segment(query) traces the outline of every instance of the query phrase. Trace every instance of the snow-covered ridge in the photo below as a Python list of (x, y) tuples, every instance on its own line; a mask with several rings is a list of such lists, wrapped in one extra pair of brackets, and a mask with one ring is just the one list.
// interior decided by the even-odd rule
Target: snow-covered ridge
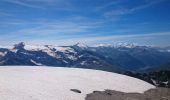
[(7, 52), (0, 52), (0, 56), (5, 56)]
[[(29, 44), (27, 44), (22, 42), (20, 43), (15, 45), (13, 49), (11, 49), (11, 51), (16, 52), (17, 50), (15, 49), (19, 49), (24, 48), (25, 50), (34, 51), (41, 51), (45, 52), (49, 55), (55, 58), (60, 58), (60, 56), (56, 55), (56, 52), (59, 52), (57, 51), (61, 52), (66, 53), (66, 54), (70, 52), (75, 53), (76, 53), (73, 48), (66, 46), (68, 47), (64, 46), (60, 46), (46, 45), (41, 45), (33, 44), (35, 45)], [(72, 56), (68, 56), (68, 58), (73, 59), (77, 59)]]
[[(79, 42), (75, 44), (71, 45), (56, 45), (40, 44), (35, 43), (37, 44), (35, 44), (31, 43), (33, 44), (29, 43), (21, 42), (17, 44), (16, 44), (13, 46), (9, 45), (4, 46), (0, 45), (0, 48), (6, 48), (10, 49), (14, 48), (14, 46), (19, 45), (24, 45), (24, 47), (31, 50), (44, 49), (47, 47), (45, 46), (56, 48), (56, 47), (60, 47), (61, 50), (61, 46), (62, 47), (77, 46), (81, 48), (96, 47), (103, 47), (101, 46), (106, 47), (116, 47), (114, 48), (119, 47), (123, 47), (132, 48), (140, 46), (144, 47), (144, 45), (140, 45), (136, 43), (121, 42), (105, 43), (101, 44), (101, 43), (98, 44), (88, 45), (84, 43), (79, 43)], [(156, 46), (148, 46), (150, 45), (146, 46), (145, 44), (145, 47), (149, 47), (162, 48), (162, 47)], [(163, 47), (164, 48), (168, 49), (170, 48), (168, 45), (167, 47)]]
[(107, 44), (98, 44), (93, 46), (96, 47), (112, 47), (116, 48), (123, 47), (129, 48), (133, 48), (137, 46), (139, 46), (135, 43), (127, 43), (117, 42), (119, 43)]
[[(46, 51), (51, 50), (57, 51), (66, 52), (68, 50), (70, 50), (71, 52), (72, 49), (68, 47), (57, 46), (49, 45), (45, 45), (31, 44), (27, 44), (22, 42), (18, 44), (17, 45), (23, 45), (23, 48), (27, 50), (35, 51), (42, 50)], [(15, 48), (15, 47), (14, 46), (14, 48)], [(16, 46), (16, 45), (15, 45), (15, 46)]]
[[(136, 92), (141, 93), (149, 89), (154, 88), (154, 86), (141, 80), (137, 79), (127, 76), (114, 73), (87, 69), (69, 68), (52, 67), (48, 67), (26, 66), (6, 66), (2, 67), (1, 65), (0, 70), (0, 96), (2, 100), (56, 100), (85, 100), (85, 96), (90, 93), (96, 90), (103, 91), (104, 89), (108, 89), (120, 91), (125, 92)], [(83, 93), (76, 93), (72, 91), (69, 90), (72, 89), (77, 89), (81, 91)]]
[[(13, 46), (7, 46), (3, 47), (5, 46), (0, 46), (0, 48), (5, 48), (12, 49), (19, 45), (21, 45), (27, 50), (46, 50), (50, 48), (52, 49), (56, 49), (56, 50), (64, 52), (68, 50), (72, 50), (73, 49), (69, 47), (74, 46), (76, 46), (82, 49), (85, 49), (89, 47), (108, 47), (121, 48), (119, 47), (131, 48), (140, 47), (157, 48), (161, 49), (162, 47), (149, 46), (145, 46), (139, 45), (136, 43), (132, 43), (120, 42), (116, 42), (112, 44), (98, 44), (89, 46), (89, 45), (82, 43), (77, 43), (73, 45), (65, 45), (63, 46), (59, 45), (61, 46), (57, 45), (58, 46), (54, 45), (49, 45), (43, 44), (45, 45), (39, 44), (32, 44), (21, 42), (17, 44), (16, 44)], [(168, 51), (170, 51), (170, 49), (167, 49), (168, 48), (170, 47), (163, 47)]]
[(18, 45), (23, 45), (25, 49), (30, 50), (36, 50), (47, 49), (47, 47), (53, 48), (57, 48), (55, 49), (65, 51), (65, 48), (71, 46), (76, 46), (81, 48), (96, 47), (103, 47), (101, 46), (106, 47), (123, 47), (132, 48), (139, 45), (135, 44), (136, 43), (123, 43), (119, 42), (121, 43), (106, 44), (98, 44), (89, 46), (89, 45), (82, 43), (77, 43), (73, 45), (68, 45), (70, 46), (66, 45), (62, 46), (51, 45), (47, 45), (43, 44), (45, 45), (39, 44), (32, 44), (21, 42), (17, 44), (16, 44), (13, 46), (7, 46), (3, 47), (5, 46), (0, 46), (0, 48), (7, 48), (11, 49)]
[(77, 46), (83, 48), (88, 48), (88, 46), (86, 44), (82, 43), (78, 43), (72, 46)]
[[(162, 64), (162, 62), (164, 62), (170, 59), (170, 52), (167, 51), (167, 49), (153, 47), (143, 46), (137, 46), (129, 45), (117, 47), (113, 47), (108, 45), (103, 45), (96, 47), (90, 47), (86, 45), (80, 43), (75, 45), (67, 46), (61, 46), (45, 45), (29, 44), (21, 42), (21, 43), (14, 45), (12, 49), (4, 48), (0, 48), (1, 55), (0, 58), (1, 65), (45, 65), (49, 66), (76, 67), (88, 68), (89, 67), (94, 69), (98, 69), (105, 70), (113, 72), (121, 72), (125, 70), (137, 70), (144, 67), (149, 66), (153, 66), (153, 68), (156, 64), (158, 66)], [(6, 53), (4, 55), (4, 52), (8, 52)], [(140, 56), (143, 55), (142, 57)], [(110, 60), (115, 60), (113, 61)]]

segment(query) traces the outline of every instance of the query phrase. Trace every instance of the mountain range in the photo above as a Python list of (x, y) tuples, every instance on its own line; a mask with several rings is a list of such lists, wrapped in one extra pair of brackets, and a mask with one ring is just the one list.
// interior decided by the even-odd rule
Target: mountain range
[(26, 44), (22, 42), (21, 42), (9, 48), (0, 48), (0, 64), (1, 66), (8, 65), (26, 65), (51, 66), (72, 67), (76, 67), (94, 69), (103, 70), (113, 72), (135, 71), (144, 71), (148, 69), (156, 68), (160, 66), (170, 60), (170, 49), (167, 47), (163, 47), (141, 46), (130, 44), (108, 45), (90, 46), (92, 47), (82, 44), (78, 43), (74, 45), (68, 46), (63, 46), (41, 45), (36, 45)]

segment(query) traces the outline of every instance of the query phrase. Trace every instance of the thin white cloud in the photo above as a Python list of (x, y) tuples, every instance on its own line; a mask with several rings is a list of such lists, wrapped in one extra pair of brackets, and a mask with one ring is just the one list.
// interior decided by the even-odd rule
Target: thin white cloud
[(135, 35), (137, 34), (123, 35), (118, 35), (102, 36), (87, 36), (85, 35), (80, 37), (74, 38), (75, 37), (57, 39), (57, 41), (55, 38), (51, 38), (49, 42), (48, 38), (47, 40), (37, 39), (27, 40), (23, 40), (29, 43), (47, 44), (58, 45), (71, 45), (75, 44), (79, 42), (80, 43), (84, 43), (88, 45), (94, 45), (102, 43), (103, 44), (113, 44), (117, 42), (118, 42), (122, 41), (120, 42), (135, 43), (141, 45), (150, 45), (169, 46), (169, 45), (168, 41), (169, 42), (166, 38), (170, 39), (170, 32), (162, 32), (158, 33), (154, 33), (144, 34)]
[[(47, 36), (51, 35), (64, 34), (62, 35), (72, 34), (76, 34), (84, 32), (88, 32), (93, 29), (95, 29), (101, 27), (102, 23), (101, 22), (89, 21), (79, 21), (68, 19), (69, 20), (65, 19), (67, 20), (56, 20), (48, 21), (50, 20), (45, 21), (41, 20), (29, 21), (30, 22), (26, 21), (19, 21), (19, 20), (7, 22), (3, 22), (2, 25), (0, 23), (0, 27), (8, 28), (11, 27), (17, 28), (13, 30), (13, 31), (7, 33), (9, 34), (14, 35), (33, 35), (35, 34), (40, 36), (49, 35)], [(1, 30), (0, 33), (2, 33)], [(17, 27), (22, 27), (20, 28)]]
[(6, 12), (1, 9), (0, 10), (0, 17), (4, 17), (4, 16), (6, 17), (11, 16), (9, 17), (14, 16)]
[(141, 34), (136, 34), (122, 35), (112, 35), (110, 36), (111, 35), (107, 36), (91, 37), (88, 37), (83, 39), (79, 39), (82, 40), (95, 41), (108, 40), (113, 40), (117, 38), (135, 38), (139, 37), (143, 38), (148, 37), (161, 36), (166, 36), (164, 35), (169, 36), (170, 36), (170, 32), (162, 32), (160, 33), (155, 33)]
[(27, 7), (36, 8), (42, 8), (42, 7), (37, 5), (25, 3), (25, 2), (17, 0), (2, 0), (2, 1), (10, 3), (19, 5)]
[[(99, 43), (112, 43), (120, 41), (129, 42), (135, 42), (141, 44), (147, 44), (146, 42), (148, 41), (148, 45), (149, 43), (149, 39), (150, 41), (151, 42), (153, 42), (153, 40), (150, 40), (152, 38), (159, 39), (154, 41), (158, 41), (164, 39), (166, 37), (170, 37), (170, 32), (162, 32), (160, 33), (156, 33), (142, 34), (136, 35), (138, 34), (123, 35), (119, 35), (103, 36), (99, 36), (91, 37), (93, 36), (87, 37), (71, 38), (72, 39), (63, 40), (59, 40), (56, 42), (63, 44), (63, 43), (67, 45), (68, 44), (74, 44), (78, 42), (89, 44), (94, 44), (92, 45)], [(169, 42), (167, 40), (165, 45)]]
[[(167, 0), (152, 0), (150, 1), (150, 0), (146, 2), (146, 3), (139, 6), (137, 6), (130, 8), (125, 8), (123, 5), (122, 7), (113, 9), (104, 13), (104, 16), (108, 17), (112, 16), (110, 17), (116, 16), (130, 14), (136, 11), (144, 9), (155, 5), (161, 2), (165, 1)], [(119, 5), (121, 5), (121, 2), (119, 2)]]
[(3, 0), (0, 2), (5, 2), (18, 5), (26, 7), (34, 8), (45, 9), (50, 8), (48, 7), (53, 7), (53, 9), (66, 10), (71, 10), (73, 6), (72, 5), (69, 1), (70, 0)]
[(0, 14), (0, 16), (12, 16), (9, 14), (1, 11)]
[(88, 45), (94, 45), (102, 43), (103, 44), (113, 44), (117, 42), (119, 42), (136, 43), (140, 45), (152, 45), (165, 46), (169, 46), (170, 42), (170, 32), (161, 32), (157, 33), (153, 33), (143, 34), (138, 34), (120, 35), (115, 35), (103, 36), (83, 35), (78, 37), (60, 38), (51, 37), (33, 38), (30, 39), (25, 37), (19, 38), (15, 38), (18, 36), (7, 36), (6, 38), (0, 37), (0, 40), (1, 44), (6, 45), (12, 44), (23, 41), (29, 43), (44, 44), (61, 45), (72, 45), (78, 43), (78, 42), (87, 44)]
[(100, 11), (108, 7), (116, 5), (120, 5), (118, 4), (122, 1), (118, 0), (114, 0), (112, 1), (107, 3), (102, 5), (103, 6), (99, 6), (95, 7), (96, 12), (97, 11)]

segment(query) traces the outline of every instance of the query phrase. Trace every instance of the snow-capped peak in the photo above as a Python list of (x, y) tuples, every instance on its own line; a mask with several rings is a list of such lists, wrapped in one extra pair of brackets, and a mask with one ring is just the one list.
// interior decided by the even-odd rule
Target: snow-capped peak
[(87, 48), (88, 46), (86, 44), (82, 43), (78, 43), (73, 46), (77, 46), (83, 48)]
[(113, 45), (111, 44), (98, 44), (96, 45), (92, 46), (94, 47), (113, 47)]
[(113, 47), (117, 48), (121, 47), (132, 48), (136, 47), (138, 45), (135, 43), (131, 43), (119, 42), (115, 42), (117, 43), (109, 44), (100, 44), (93, 46), (96, 47)]
[(120, 43), (116, 43), (115, 42), (114, 47), (120, 47), (133, 48), (137, 46), (137, 44), (135, 43), (130, 43), (122, 42), (118, 42)]

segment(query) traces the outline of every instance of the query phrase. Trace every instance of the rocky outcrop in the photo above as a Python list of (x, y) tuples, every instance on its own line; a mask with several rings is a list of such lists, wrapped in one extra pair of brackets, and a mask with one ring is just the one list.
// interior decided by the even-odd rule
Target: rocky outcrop
[(99, 91), (95, 91), (92, 93), (87, 95), (86, 100), (170, 100), (170, 89), (168, 88), (157, 88), (155, 89), (151, 89), (147, 91), (142, 94), (138, 93), (127, 93), (111, 90)]

